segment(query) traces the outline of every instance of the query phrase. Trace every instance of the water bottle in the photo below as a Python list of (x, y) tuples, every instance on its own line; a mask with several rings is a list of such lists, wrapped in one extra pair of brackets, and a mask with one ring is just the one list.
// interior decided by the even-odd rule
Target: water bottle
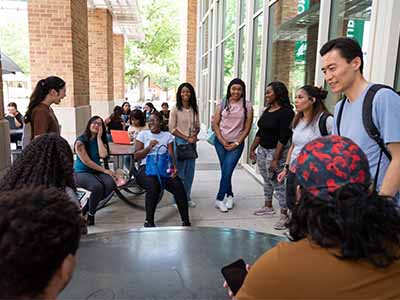
[(174, 172), (174, 167), (170, 159), (168, 162), (168, 164), (166, 172), (168, 174), (169, 174), (171, 177)]

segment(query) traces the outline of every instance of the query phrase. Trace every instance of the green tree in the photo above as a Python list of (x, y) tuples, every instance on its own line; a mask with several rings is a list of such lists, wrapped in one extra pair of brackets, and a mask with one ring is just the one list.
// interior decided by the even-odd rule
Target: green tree
[(24, 73), (29, 73), (29, 40), (28, 27), (25, 23), (20, 20), (17, 20), (9, 18), (5, 18), (3, 21), (7, 20), (7, 25), (1, 22), (0, 31), (0, 43), (1, 51), (11, 58), (13, 60), (20, 66)]
[(144, 78), (148, 76), (164, 90), (176, 86), (179, 82), (179, 67), (178, 60), (180, 41), (180, 23), (179, 8), (180, 2), (172, 0), (152, 0), (148, 1), (141, 1), (141, 13), (145, 38), (141, 41), (128, 41), (126, 48), (126, 82), (132, 86), (139, 86), (142, 101), (144, 88), (143, 83)]

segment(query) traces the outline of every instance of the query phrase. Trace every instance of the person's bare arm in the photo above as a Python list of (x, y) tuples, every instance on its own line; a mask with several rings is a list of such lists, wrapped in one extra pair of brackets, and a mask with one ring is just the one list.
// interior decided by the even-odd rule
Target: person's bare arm
[(400, 141), (395, 143), (388, 143), (387, 147), (392, 157), (392, 159), (387, 170), (380, 190), (380, 194), (390, 196), (395, 196), (400, 189)]
[(99, 152), (100, 159), (101, 158), (105, 159), (104, 158), (108, 157), (109, 154), (101, 138), (103, 131), (102, 126), (100, 126), (99, 129), (97, 136), (97, 141)]
[(239, 144), (243, 143), (246, 138), (248, 135), (251, 129), (253, 121), (253, 111), (252, 109), (248, 111), (247, 114), (246, 122), (244, 131), (242, 133), (239, 137), (237, 141)]
[(174, 151), (173, 143), (169, 143), (168, 146), (168, 152), (172, 159), (173, 164), (174, 168), (174, 171), (172, 175), (171, 175), (174, 179), (177, 175), (177, 171), (178, 172), (177, 166), (175, 158)]
[(222, 136), (220, 129), (221, 113), (221, 106), (219, 105), (217, 105), (216, 110), (214, 114), (213, 130), (214, 130), (216, 136), (219, 141), (224, 147), (229, 145), (229, 144)]
[(255, 160), (256, 158), (256, 156), (255, 151), (258, 146), (260, 142), (260, 137), (258, 136), (257, 135), (254, 139), (252, 145), (251, 143), (250, 152), (250, 159)]
[(150, 141), (150, 144), (145, 148), (143, 143), (140, 141), (136, 140), (135, 143), (135, 150), (134, 157), (136, 160), (140, 160), (145, 158), (150, 152), (154, 146), (159, 142), (155, 140)]
[(106, 169), (92, 161), (87, 153), (84, 145), (81, 141), (77, 141), (75, 144), (75, 151), (79, 158), (82, 162), (84, 164), (91, 169), (100, 172), (113, 176), (115, 174), (110, 170)]

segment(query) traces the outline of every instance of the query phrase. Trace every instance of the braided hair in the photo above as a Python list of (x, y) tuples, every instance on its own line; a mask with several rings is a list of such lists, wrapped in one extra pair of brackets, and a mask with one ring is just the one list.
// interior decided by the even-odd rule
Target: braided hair
[(229, 103), (231, 95), (231, 94), (230, 90), (232, 86), (236, 84), (241, 86), (242, 88), (243, 110), (244, 108), (244, 123), (243, 128), (245, 128), (247, 119), (247, 115), (246, 96), (246, 86), (244, 82), (239, 78), (236, 78), (232, 80), (231, 81), (228, 85), (227, 90), (226, 99), (224, 107), (222, 109), (230, 110), (229, 109)]
[(36, 186), (55, 187), (64, 190), (67, 186), (75, 191), (76, 187), (73, 175), (73, 153), (67, 141), (55, 133), (51, 133), (42, 135), (36, 138), (23, 150), (20, 158), (16, 160), (10, 169), (0, 182), (0, 191), (7, 191), (16, 189), (26, 185), (31, 186)]

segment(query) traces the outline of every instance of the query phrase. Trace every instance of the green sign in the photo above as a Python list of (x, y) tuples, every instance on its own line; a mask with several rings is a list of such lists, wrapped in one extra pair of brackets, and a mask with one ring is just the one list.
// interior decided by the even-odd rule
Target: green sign
[(364, 20), (354, 20), (350, 19), (348, 20), (346, 36), (352, 38), (353, 38), (358, 41), (361, 46), (363, 44), (364, 26)]
[(310, 7), (310, 0), (298, 0), (297, 10), (298, 14), (301, 14), (308, 10)]
[(295, 62), (305, 62), (307, 46), (307, 41), (296, 41), (295, 46)]
[[(306, 54), (307, 46), (307, 41), (296, 41), (295, 46), (295, 62), (298, 63), (305, 63)], [(307, 11), (310, 7), (310, 0), (298, 0), (297, 9), (297, 11), (298, 15), (299, 15)]]

